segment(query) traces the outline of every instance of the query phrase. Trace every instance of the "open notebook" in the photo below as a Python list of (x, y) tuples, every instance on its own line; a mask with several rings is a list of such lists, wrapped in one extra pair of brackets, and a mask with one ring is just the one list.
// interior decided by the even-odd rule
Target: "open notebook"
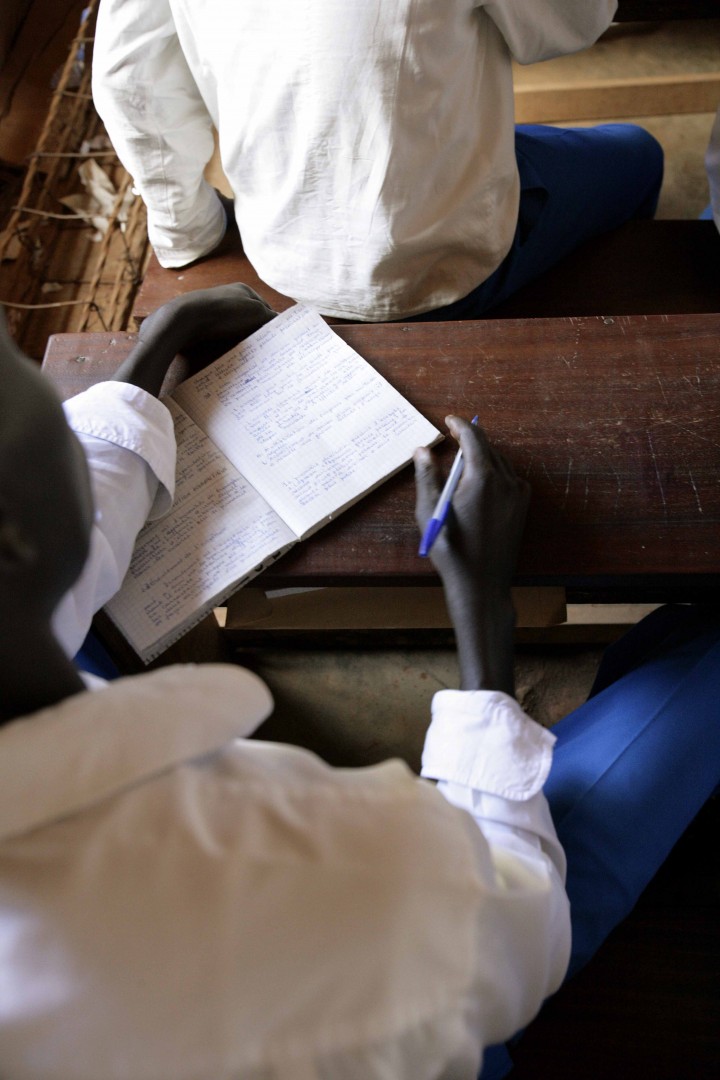
[(442, 434), (315, 313), (299, 305), (283, 313), (197, 375), (181, 384), (165, 402), (173, 415), (178, 446), (176, 501), (169, 515), (146, 526), (139, 535), (130, 568), (118, 594), (106, 606), (107, 613), (144, 662), (152, 660), (224, 600), (300, 540), (306, 538), (408, 463), (416, 447), (435, 443)]

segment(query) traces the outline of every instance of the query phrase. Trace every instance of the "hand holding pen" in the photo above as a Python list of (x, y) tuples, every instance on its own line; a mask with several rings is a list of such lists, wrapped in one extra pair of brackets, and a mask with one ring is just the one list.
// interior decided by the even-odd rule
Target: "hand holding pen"
[[(452, 504), (452, 499), (462, 474), (464, 461), (462, 447), (457, 452), (445, 484), (422, 535), (418, 554), (423, 557), (427, 557), (438, 535), (445, 524)], [(477, 425), (478, 419), (477, 414), (471, 421), (471, 425)]]
[(517, 475), (508, 459), (490, 443), (482, 427), (455, 416), (448, 416), (446, 420), (450, 433), (459, 441), (461, 450), (456, 457), (445, 485), (440, 479), (435, 454), (426, 448), (415, 452), (416, 486), (416, 518), (422, 534), (422, 551), (431, 555), (433, 562), (443, 578), (449, 573), (466, 574), (478, 581), (509, 584), (513, 574), (529, 498), (529, 484)]
[(425, 548), (441, 578), (458, 645), (463, 689), (497, 689), (513, 693), (512, 644), (513, 615), (511, 589), (529, 498), (529, 484), (517, 476), (511, 464), (488, 440), (483, 429), (453, 415), (445, 418), (450, 432), (459, 441), (463, 456), (458, 455), (444, 488), (439, 477), (434, 453), (425, 447), (415, 452), (416, 516)]

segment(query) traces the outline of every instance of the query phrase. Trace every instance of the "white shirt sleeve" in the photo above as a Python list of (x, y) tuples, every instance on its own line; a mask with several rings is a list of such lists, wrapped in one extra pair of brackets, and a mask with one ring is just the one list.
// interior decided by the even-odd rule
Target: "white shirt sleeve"
[(448, 776), (435, 789), (396, 760), (361, 769), (336, 769), (301, 748), (244, 738), (270, 711), (271, 697), (261, 682), (236, 666), (172, 667), (114, 682), (96, 694), (77, 694), (33, 717), (0, 728), (0, 846), (20, 842), (24, 860), (3, 848), (2, 885), (20, 915), (0, 920), (3, 985), (0, 1007), (4, 1076), (36, 1080), (39, 1056), (53, 1064), (44, 1076), (97, 1080), (111, 1056), (119, 1078), (186, 1076), (188, 1060), (199, 1077), (272, 1077), (276, 1080), (477, 1080), (483, 1048), (510, 1036), (531, 1019), (563, 974), (570, 932), (555, 839), (539, 788), (549, 766), (552, 737), (536, 728), (506, 696), (445, 691), (436, 696), (424, 771)]
[(440, 793), (452, 804), (466, 811), (477, 822), (480, 857), (494, 867), (498, 909), (494, 927), (512, 959), (507, 968), (514, 973), (507, 986), (523, 1000), (514, 1007), (527, 1015), (560, 986), (570, 955), (569, 903), (565, 891), (566, 859), (558, 840), (542, 788), (550, 770), (555, 736), (525, 715), (517, 701), (502, 692), (445, 690), (434, 695), (433, 714), (423, 753), (422, 775), (437, 780)]
[(140, 0), (103, 0), (98, 16), (93, 55), (93, 99), (117, 153), (134, 180), (135, 187), (147, 207), (149, 238), (162, 267), (180, 267), (210, 252), (224, 236), (227, 216), (216, 194), (202, 173), (213, 152), (212, 120), (185, 59), (177, 34), (170, 3), (164, 0), (147, 3)]
[(166, 407), (152, 395), (130, 384), (109, 381), (97, 384), (64, 404), (66, 419), (82, 445), (88, 462), (95, 506), (95, 517), (88, 558), (79, 579), (57, 606), (53, 623), (56, 636), (69, 656), (73, 656), (84, 640), (93, 616), (118, 590), (128, 568), (138, 532), (149, 518), (159, 517), (170, 508), (174, 492), (176, 448), (172, 420)]
[(505, 0), (484, 0), (476, 6), (483, 8), (496, 25), (506, 42), (514, 59), (524, 65), (575, 52), (591, 46), (609, 26), (617, 8), (617, 0)]

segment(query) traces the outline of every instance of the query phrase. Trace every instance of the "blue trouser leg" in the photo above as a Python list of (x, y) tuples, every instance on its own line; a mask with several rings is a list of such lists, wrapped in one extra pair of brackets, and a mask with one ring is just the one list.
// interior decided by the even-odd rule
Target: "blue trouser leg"
[(720, 614), (696, 608), (670, 608), (655, 613), (625, 644), (630, 670), (622, 671), (622, 646), (610, 651), (589, 700), (553, 728), (558, 738), (553, 766), (545, 790), (559, 837), (568, 858), (567, 891), (571, 901), (573, 938), (569, 975), (584, 965), (612, 930), (626, 916), (682, 834), (720, 782)]
[[(670, 851), (720, 781), (720, 610), (694, 607), (670, 607), (657, 610), (606, 652), (588, 701), (552, 728), (557, 737), (553, 766), (544, 790), (568, 861), (567, 889), (571, 905), (573, 944), (568, 976), (582, 967), (633, 906)], [(505, 1045), (487, 1049), (481, 1079), (492, 1080), (507, 1075), (512, 1063)]]
[(467, 296), (443, 308), (414, 317), (418, 321), (477, 318), (548, 269), (589, 238), (611, 230), (632, 218), (653, 217), (662, 181), (663, 155), (660, 145), (647, 131), (633, 124), (607, 124), (594, 127), (566, 129), (540, 125), (520, 125), (516, 127), (516, 152), (521, 186), (518, 225), (511, 250), (495, 272)]
[(80, 670), (110, 681), (120, 676), (120, 672), (107, 650), (94, 632), (90, 630), (80, 649), (74, 658), (75, 666)]

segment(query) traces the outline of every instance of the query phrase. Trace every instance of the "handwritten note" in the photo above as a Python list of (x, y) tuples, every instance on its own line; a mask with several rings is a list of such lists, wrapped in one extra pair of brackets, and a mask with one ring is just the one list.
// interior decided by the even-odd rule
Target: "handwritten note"
[(249, 580), (262, 569), (265, 562), (295, 543), (296, 538), (281, 519), (175, 403), (169, 400), (178, 444), (178, 457), (175, 501), (170, 514), (145, 526), (138, 538), (131, 564), (121, 590), (105, 608), (143, 658), (149, 661), (186, 629), (220, 603), (245, 580)]
[(106, 609), (138, 654), (148, 662), (274, 559), (405, 465), (416, 446), (434, 443), (441, 434), (313, 312), (299, 306), (283, 313), (198, 375), (181, 385), (167, 402), (173, 417), (178, 447), (178, 470), (175, 503), (168, 516), (142, 529), (125, 582)]
[(274, 320), (209, 368), (180, 386), (175, 395), (177, 400), (301, 538), (407, 463), (415, 447), (433, 442), (440, 434), (373, 368), (330, 329), (318, 315), (298, 305)]

